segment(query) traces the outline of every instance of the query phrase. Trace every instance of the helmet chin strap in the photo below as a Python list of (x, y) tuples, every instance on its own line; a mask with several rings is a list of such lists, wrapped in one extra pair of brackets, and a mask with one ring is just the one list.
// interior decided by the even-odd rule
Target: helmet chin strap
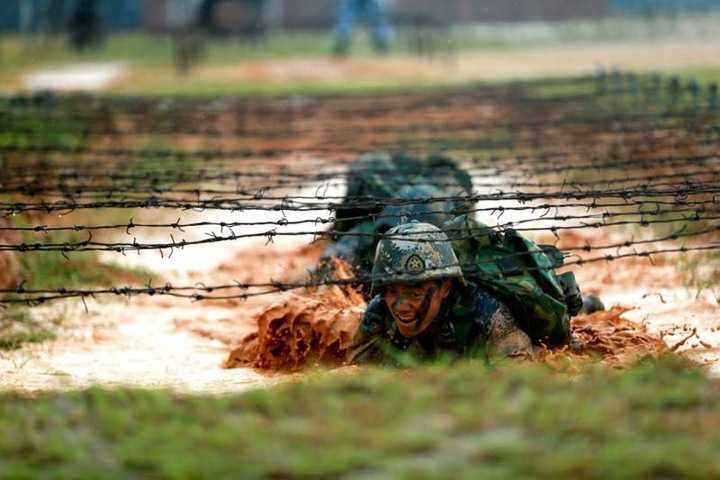
[(441, 345), (450, 346), (456, 343), (455, 327), (452, 323), (448, 321), (448, 315), (447, 315), (453, 304), (453, 295), (452, 293), (443, 299), (437, 315), (431, 324), (438, 326), (437, 335), (437, 340)]
[[(425, 295), (418, 315), (415, 320), (415, 329), (418, 329), (425, 320), (425, 316), (429, 310), (429, 306), (432, 301), (432, 297), (438, 292), (436, 285), (429, 288)], [(431, 324), (434, 323), (438, 316), (431, 321)]]
[(447, 317), (447, 314), (451, 307), (452, 303), (449, 299), (450, 297), (449, 295), (447, 298), (443, 299), (439, 310), (437, 316), (433, 319), (433, 323), (441, 322), (439, 320)]

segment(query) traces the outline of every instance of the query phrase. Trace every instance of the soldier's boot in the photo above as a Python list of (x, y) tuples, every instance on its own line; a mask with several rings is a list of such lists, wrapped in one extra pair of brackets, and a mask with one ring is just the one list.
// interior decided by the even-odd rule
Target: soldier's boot
[(566, 315), (563, 321), (559, 324), (561, 328), (557, 333), (556, 339), (558, 338), (562, 338), (562, 340), (558, 342), (550, 343), (549, 346), (565, 347), (565, 346), (569, 347), (570, 351), (574, 353), (581, 353), (582, 348), (578, 340), (574, 335), (572, 330), (570, 317)]
[(605, 306), (599, 297), (596, 295), (590, 294), (592, 295), (583, 296), (582, 303), (582, 307), (579, 313), (584, 314), (590, 314), (599, 311), (605, 311)]

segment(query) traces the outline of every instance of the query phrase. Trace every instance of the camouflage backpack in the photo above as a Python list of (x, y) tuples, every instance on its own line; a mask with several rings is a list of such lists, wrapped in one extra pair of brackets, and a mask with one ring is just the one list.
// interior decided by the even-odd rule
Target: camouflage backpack
[(576, 315), (582, 307), (582, 298), (573, 273), (567, 272), (559, 275), (553, 270), (563, 265), (563, 255), (555, 246), (546, 245), (540, 246), (510, 229), (501, 233), (466, 216), (460, 216), (444, 225), (443, 229), (451, 240), (466, 279), (473, 281), (492, 292), (507, 304), (521, 328), (532, 338), (533, 342), (553, 346), (565, 344), (571, 341), (570, 317)]

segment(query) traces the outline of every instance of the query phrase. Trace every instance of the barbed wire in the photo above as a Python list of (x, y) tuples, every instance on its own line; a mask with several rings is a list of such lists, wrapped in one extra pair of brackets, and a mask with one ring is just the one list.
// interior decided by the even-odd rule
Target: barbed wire
[[(0, 253), (24, 256), (53, 251), (67, 258), (79, 252), (139, 253), (153, 250), (170, 259), (175, 251), (202, 245), (257, 239), (269, 244), (281, 237), (306, 236), (309, 242), (339, 242), (353, 238), (375, 242), (385, 233), (335, 229), (338, 219), (352, 223), (385, 221), (398, 215), (386, 211), (424, 206), (424, 215), (449, 215), (448, 205), (482, 220), (494, 219), (493, 229), (554, 238), (568, 254), (566, 266), (690, 253), (712, 255), (720, 248), (720, 118), (717, 114), (717, 86), (682, 85), (677, 79), (612, 74), (591, 77), (478, 86), (423, 93), (344, 97), (257, 99), (229, 98), (174, 98), (168, 99), (38, 95), (0, 99)], [(248, 282), (209, 286), (154, 285), (79, 289), (17, 287), (0, 290), (0, 304), (41, 304), (55, 299), (150, 295), (166, 295), (194, 300), (242, 299), (295, 289), (331, 285), (363, 285), (374, 280), (359, 273), (354, 278), (342, 280)], [(464, 169), (473, 185), (462, 187), (441, 168), (428, 167), (420, 174), (396, 171), (380, 162), (362, 164), (357, 157), (375, 150), (425, 157), (439, 152)], [(362, 177), (371, 177), (389, 191), (429, 183), (445, 191), (445, 196), (392, 198), (352, 194), (347, 185)], [(630, 237), (619, 241), (616, 235), (562, 241), (564, 233), (592, 229), (620, 230)], [(105, 220), (87, 214), (115, 210), (131, 217), (125, 221)], [(155, 220), (133, 220), (139, 211), (162, 211)], [(459, 231), (447, 231), (457, 241), (471, 238)]]
[[(206, 183), (225, 183), (229, 181), (240, 183), (244, 180), (254, 180), (272, 175), (275, 183), (266, 185), (265, 189), (297, 187), (338, 178), (344, 171), (337, 168), (344, 165), (342, 161), (325, 160), (317, 162), (318, 168), (333, 164), (335, 172), (309, 173), (289, 168), (281, 171), (280, 166), (252, 172), (227, 171), (228, 165), (219, 165), (217, 171), (207, 168), (179, 172), (172, 170), (151, 171), (142, 174), (95, 172), (91, 170), (74, 169), (69, 171), (66, 163), (54, 164), (45, 163), (41, 172), (27, 172), (27, 164), (24, 171), (7, 168), (0, 176), (0, 193), (18, 193), (31, 196), (46, 192), (76, 193), (141, 192), (147, 190), (157, 193), (169, 192), (192, 193), (238, 193), (238, 188), (219, 190), (199, 185), (191, 189), (181, 187), (189, 182)], [(718, 177), (719, 171), (696, 168), (720, 166), (720, 157), (716, 153), (707, 155), (667, 156), (644, 161), (636, 166), (636, 171), (683, 167), (681, 171), (586, 180), (531, 182), (525, 180), (530, 176), (535, 177), (559, 172), (596, 170), (600, 168), (607, 171), (627, 169), (627, 162), (636, 160), (631, 157), (621, 161), (592, 162), (561, 166), (559, 158), (549, 162), (525, 157), (511, 162), (496, 158), (484, 161), (474, 160), (465, 161), (468, 171), (503, 176), (510, 186), (546, 188), (567, 185), (590, 185), (621, 180), (626, 183), (658, 180), (664, 178), (704, 176)], [(355, 174), (367, 173), (381, 176), (390, 181), (407, 181), (407, 175), (381, 169), (360, 168), (355, 170)], [(479, 178), (475, 182), (476, 187), (497, 185)], [(450, 186), (448, 182), (439, 181), (441, 186)], [(518, 161), (531, 162), (529, 166)]]
[[(253, 283), (244, 283), (235, 281), (231, 284), (223, 284), (207, 286), (201, 283), (190, 286), (174, 286), (170, 283), (155, 286), (150, 284), (143, 287), (132, 287), (128, 286), (104, 288), (68, 289), (62, 287), (54, 289), (27, 289), (22, 285), (14, 289), (0, 289), (0, 294), (11, 295), (0, 298), (0, 304), (25, 304), (29, 306), (37, 306), (53, 300), (76, 298), (94, 298), (111, 295), (123, 297), (130, 297), (142, 295), (155, 296), (169, 296), (197, 301), (204, 300), (245, 300), (254, 297), (285, 292), (293, 290), (331, 286), (350, 286), (369, 285), (383, 277), (375, 277), (370, 274), (346, 279), (325, 279), (321, 281), (287, 282), (276, 281)], [(610, 262), (626, 258), (647, 258), (651, 263), (653, 256), (676, 253), (703, 252), (720, 250), (720, 244), (692, 247), (683, 246), (663, 249), (634, 251), (629, 253), (605, 254), (601, 256), (586, 258), (579, 258), (565, 262), (565, 266), (582, 265), (600, 262)], [(242, 292), (214, 296), (213, 293), (234, 290)], [(21, 295), (13, 298), (12, 294)], [(248, 291), (252, 289), (258, 289), (258, 291)]]
[[(575, 185), (572, 191), (540, 192), (498, 191), (485, 195), (435, 197), (431, 199), (368, 199), (364, 197), (351, 197), (349, 206), (327, 200), (343, 200), (342, 196), (309, 196), (305, 195), (267, 196), (261, 191), (254, 194), (233, 197), (204, 199), (171, 198), (156, 196), (140, 200), (99, 200), (87, 202), (68, 200), (59, 200), (55, 202), (0, 202), (0, 214), (7, 216), (27, 212), (67, 212), (92, 209), (114, 209), (159, 208), (197, 211), (216, 210), (236, 211), (253, 210), (280, 212), (328, 210), (332, 211), (360, 207), (382, 208), (393, 205), (463, 201), (472, 203), (510, 201), (522, 204), (539, 201), (565, 201), (565, 204), (544, 204), (536, 208), (581, 208), (594, 209), (604, 207), (633, 205), (658, 208), (663, 205), (720, 205), (720, 184), (715, 183), (685, 182), (681, 184), (671, 184), (664, 188), (653, 188), (646, 184), (628, 188), (609, 188), (605, 190), (592, 189), (582, 190)], [(526, 209), (521, 207), (502, 206), (495, 209), (507, 210)], [(613, 204), (609, 200), (619, 200)]]
[[(537, 217), (512, 221), (505, 223), (499, 223), (494, 227), (499, 229), (514, 228), (520, 231), (548, 230), (548, 227), (526, 228), (518, 228), (519, 225), (544, 221), (559, 222), (572, 220), (584, 222), (579, 228), (591, 226), (599, 227), (608, 223), (590, 222), (598, 219), (605, 221), (610, 218), (630, 217), (634, 218), (648, 214), (664, 218), (651, 222), (632, 220), (625, 223), (645, 225), (651, 223), (666, 223), (708, 220), (715, 219), (706, 215), (720, 213), (720, 207), (714, 209), (703, 206), (695, 206), (687, 205), (681, 208), (663, 209), (657, 207), (655, 211), (604, 212), (582, 215), (548, 215), (553, 210), (559, 210), (559, 205), (548, 205), (512, 207), (508, 210), (540, 212)], [(0, 231), (17, 232), (30, 232), (38, 234), (48, 234), (54, 232), (87, 232), (107, 230), (120, 230), (129, 236), (132, 229), (170, 229), (184, 232), (189, 229), (201, 227), (217, 227), (221, 229), (228, 228), (264, 226), (281, 227), (294, 226), (306, 224), (321, 225), (334, 223), (336, 218), (332, 216), (324, 217), (318, 216), (314, 218), (295, 220), (284, 218), (267, 221), (214, 221), (182, 222), (180, 218), (171, 223), (148, 223), (136, 222), (132, 218), (126, 223), (103, 225), (79, 225), (50, 227), (46, 225), (22, 226), (0, 226)], [(474, 215), (482, 213), (498, 213), (498, 207), (470, 208), (467, 212)], [(358, 222), (368, 220), (368, 216), (345, 216), (346, 221)], [(426, 214), (430, 215), (447, 213), (447, 210), (437, 210), (427, 209)], [(392, 215), (384, 215), (374, 214), (372, 219), (379, 220), (396, 217)], [(668, 219), (667, 214), (675, 214), (680, 216)], [(333, 232), (327, 231), (327, 235), (332, 237)]]
[[(208, 232), (204, 234), (208, 237), (197, 240), (175, 239), (171, 233), (169, 242), (149, 243), (140, 243), (134, 238), (132, 242), (108, 242), (94, 241), (91, 231), (86, 240), (74, 242), (50, 243), (40, 243), (0, 244), (0, 251), (32, 252), (37, 251), (58, 251), (62, 253), (96, 251), (109, 251), (121, 253), (150, 250), (170, 250), (169, 258), (175, 249), (182, 249), (192, 246), (254, 238), (266, 238), (269, 244), (277, 237), (288, 236), (312, 236), (316, 241), (324, 239), (336, 239), (344, 237), (380, 237), (376, 233), (351, 233), (332, 230), (324, 230), (281, 232), (274, 229), (268, 231), (225, 235)], [(675, 223), (681, 221), (688, 221), (690, 218), (673, 218), (669, 219), (651, 221), (647, 220), (636, 221), (600, 222), (586, 223), (575, 226), (555, 226), (548, 228), (535, 228), (515, 229), (520, 232), (539, 231), (550, 231), (556, 234), (561, 231), (567, 230), (629, 225), (638, 225), (645, 227), (658, 224)], [(671, 238), (675, 239), (682, 238), (720, 231), (720, 226), (700, 230), (699, 232), (679, 233), (651, 240), (637, 241), (631, 242), (636, 244), (663, 241)], [(569, 250), (578, 250), (589, 251), (599, 249), (588, 245), (580, 247), (568, 246), (563, 248)], [(602, 247), (612, 249), (627, 246), (627, 241), (618, 244)], [(715, 221), (720, 220), (720, 215), (700, 218), (705, 221)], [(233, 227), (226, 224), (220, 227), (232, 232)], [(469, 239), (472, 237), (460, 237), (460, 239)]]

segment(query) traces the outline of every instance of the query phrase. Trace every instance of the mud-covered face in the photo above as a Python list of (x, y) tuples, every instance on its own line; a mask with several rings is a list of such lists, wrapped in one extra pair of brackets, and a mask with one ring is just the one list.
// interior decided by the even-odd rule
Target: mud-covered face
[(428, 280), (420, 283), (396, 283), (387, 285), (384, 290), (384, 299), (400, 333), (407, 338), (412, 338), (417, 336), (427, 329), (439, 313), (442, 302), (450, 293), (452, 281), (448, 280), (441, 281), (433, 280)]

